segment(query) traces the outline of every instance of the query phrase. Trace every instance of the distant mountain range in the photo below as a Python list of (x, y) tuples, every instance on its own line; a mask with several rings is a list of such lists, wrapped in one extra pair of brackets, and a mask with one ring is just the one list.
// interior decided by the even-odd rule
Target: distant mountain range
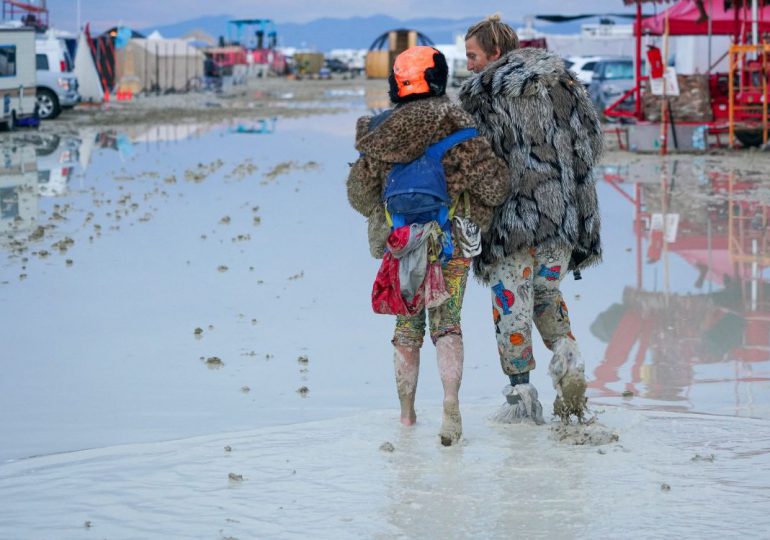
[[(369, 48), (378, 36), (389, 30), (401, 28), (417, 29), (437, 44), (453, 43), (457, 34), (464, 34), (469, 26), (478, 21), (480, 17), (456, 19), (429, 18), (401, 20), (386, 15), (376, 15), (370, 17), (336, 18), (323, 18), (304, 23), (275, 23), (279, 46), (328, 51), (335, 48)], [(164, 37), (181, 37), (194, 30), (201, 30), (216, 38), (227, 35), (227, 22), (234, 17), (226, 15), (201, 17), (172, 24), (142, 29), (138, 30), (146, 36), (157, 29)], [(538, 24), (534, 27), (542, 32), (568, 34), (579, 32), (581, 23), (599, 21), (591, 19), (555, 24)], [(522, 22), (508, 21), (514, 28), (522, 26)]]

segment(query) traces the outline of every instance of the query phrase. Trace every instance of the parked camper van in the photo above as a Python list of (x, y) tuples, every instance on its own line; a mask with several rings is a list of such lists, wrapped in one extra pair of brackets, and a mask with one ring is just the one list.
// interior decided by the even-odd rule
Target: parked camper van
[(73, 63), (64, 40), (49, 34), (35, 40), (36, 62), (37, 90), (36, 95), (39, 117), (44, 120), (56, 118), (60, 114), (62, 109), (74, 107), (80, 100), (77, 77), (73, 74)]
[(13, 129), (18, 122), (34, 117), (36, 104), (35, 95), (36, 90), (35, 57), (35, 31), (30, 28), (16, 28), (0, 27), (0, 124), (9, 129)]

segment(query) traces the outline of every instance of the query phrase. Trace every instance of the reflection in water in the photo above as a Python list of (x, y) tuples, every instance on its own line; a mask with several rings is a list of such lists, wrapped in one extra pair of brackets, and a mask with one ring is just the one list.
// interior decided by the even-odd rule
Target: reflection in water
[(240, 121), (233, 124), (228, 128), (229, 133), (248, 134), (272, 134), (275, 130), (277, 122), (276, 116), (269, 119), (261, 119), (253, 121)]
[(0, 233), (25, 232), (31, 228), (37, 216), (38, 196), (36, 187), (37, 181), (37, 174), (35, 152), (31, 147), (20, 145), (9, 144), (0, 146)]
[[(599, 314), (591, 326), (591, 332), (607, 345), (603, 359), (595, 370), (591, 387), (602, 397), (629, 391), (646, 398), (680, 403), (679, 408), (689, 409), (686, 403), (694, 385), (729, 383), (734, 385), (736, 410), (741, 407), (740, 384), (770, 381), (766, 370), (753, 368), (770, 360), (770, 285), (765, 271), (770, 265), (770, 197), (762, 180), (749, 174), (709, 172), (700, 167), (686, 168), (675, 163), (657, 165), (659, 174), (638, 176), (631, 185), (633, 195), (629, 194), (628, 178), (633, 178), (632, 168), (605, 167), (604, 180), (633, 206), (633, 229), (636, 239), (636, 287), (625, 287), (621, 300)], [(692, 292), (686, 294), (673, 290), (672, 280), (681, 281), (682, 274), (672, 275), (675, 257), (693, 269)], [(732, 363), (735, 371), (720, 370), (717, 376), (704, 376), (706, 365)], [(617, 384), (623, 377), (621, 371), (629, 368), (631, 377), (620, 388)]]
[[(228, 131), (228, 124), (200, 123), (162, 124), (148, 126), (123, 126), (121, 130), (84, 128), (76, 134), (64, 133), (24, 132), (8, 134), (0, 139), (0, 231), (4, 236), (0, 240), (0, 245), (18, 254), (22, 245), (41, 238), (41, 231), (30, 237), (29, 232), (37, 226), (49, 232), (57, 226), (52, 220), (62, 216), (54, 215), (48, 222), (40, 217), (39, 198), (61, 198), (70, 195), (72, 179), (79, 173), (81, 178), (88, 168), (95, 150), (115, 150), (122, 161), (134, 156), (138, 147), (154, 150), (166, 145), (197, 138), (215, 130)], [(276, 130), (277, 118), (246, 121), (229, 122), (229, 130), (241, 133), (271, 134)]]

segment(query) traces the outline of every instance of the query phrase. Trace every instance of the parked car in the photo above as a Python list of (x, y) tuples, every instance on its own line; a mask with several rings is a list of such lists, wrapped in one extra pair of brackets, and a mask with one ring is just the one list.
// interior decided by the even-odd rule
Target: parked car
[(337, 58), (326, 58), (324, 61), (324, 67), (328, 69), (332, 73), (346, 73), (350, 71), (348, 64), (341, 60)]
[[(588, 89), (590, 97), (601, 115), (605, 108), (613, 103), (634, 86), (634, 70), (633, 59), (626, 57), (604, 58), (596, 62), (591, 82)], [(630, 98), (623, 108), (633, 106), (633, 98)]]
[(61, 40), (52, 36), (46, 36), (35, 40), (36, 60), (37, 90), (36, 94), (39, 117), (44, 120), (56, 118), (60, 114), (62, 109), (74, 107), (81, 100), (78, 90), (78, 82), (76, 76), (72, 73), (73, 63), (65, 43)]
[(590, 85), (596, 63), (607, 57), (597, 56), (571, 56), (564, 60), (566, 68), (574, 72), (578, 79), (587, 87)]

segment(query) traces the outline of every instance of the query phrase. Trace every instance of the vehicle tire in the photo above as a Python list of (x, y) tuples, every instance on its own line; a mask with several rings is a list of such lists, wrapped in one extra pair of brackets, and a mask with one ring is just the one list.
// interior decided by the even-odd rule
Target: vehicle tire
[(736, 131), (735, 135), (742, 145), (746, 147), (757, 147), (763, 144), (763, 133), (761, 129), (755, 130), (746, 130)]
[(61, 113), (61, 109), (58, 98), (55, 93), (48, 89), (44, 88), (38, 88), (36, 98), (38, 109), (38, 114), (41, 120), (45, 120), (54, 119)]

